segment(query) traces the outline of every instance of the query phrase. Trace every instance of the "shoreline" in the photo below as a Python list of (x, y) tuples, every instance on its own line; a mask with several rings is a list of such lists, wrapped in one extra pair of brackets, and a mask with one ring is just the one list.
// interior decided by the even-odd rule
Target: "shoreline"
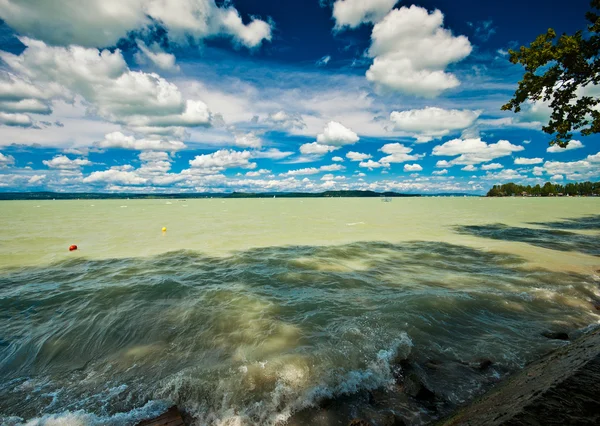
[[(479, 426), (545, 424), (564, 424), (593, 425), (600, 424), (600, 402), (596, 397), (600, 392), (600, 327), (573, 340), (567, 345), (554, 350), (528, 365), (523, 369), (503, 379), (482, 395), (456, 408), (448, 415), (429, 424), (437, 426), (456, 426), (460, 425)], [(300, 425), (310, 418), (311, 422), (329, 424), (333, 416), (327, 412), (332, 404), (343, 405), (345, 401), (322, 401), (317, 408), (304, 410), (294, 414), (286, 424), (291, 425)], [(160, 426), (191, 425), (191, 418), (174, 406), (160, 416), (137, 423), (136, 426)], [(362, 418), (356, 418), (349, 421), (347, 426), (392, 425), (405, 425), (404, 421), (393, 413), (392, 406), (388, 414), (374, 423)], [(361, 398), (361, 395), (351, 395), (348, 399)], [(345, 424), (339, 417), (336, 424)], [(379, 393), (378, 389), (369, 394)]]

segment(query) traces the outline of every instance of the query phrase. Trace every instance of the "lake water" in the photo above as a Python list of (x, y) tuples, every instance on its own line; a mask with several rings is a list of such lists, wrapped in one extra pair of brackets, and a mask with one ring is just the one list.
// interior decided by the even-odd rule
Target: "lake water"
[[(600, 323), (600, 198), (525, 199), (447, 198), (405, 198), (383, 203), (378, 199), (254, 199), (21, 201), (0, 203), (0, 424), (61, 425), (126, 425), (158, 413), (175, 403), (198, 425), (342, 424), (357, 416), (381, 425), (392, 414), (409, 424), (427, 424), (489, 388), (500, 379), (566, 342), (541, 336), (547, 332), (566, 332), (573, 337)], [(426, 388), (434, 394), (415, 395), (414, 386)], [(71, 243), (80, 247), (69, 253)]]

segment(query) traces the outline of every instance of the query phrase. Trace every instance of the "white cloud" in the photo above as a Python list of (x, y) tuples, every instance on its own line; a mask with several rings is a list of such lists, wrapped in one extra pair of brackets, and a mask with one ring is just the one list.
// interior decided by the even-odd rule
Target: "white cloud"
[(138, 176), (134, 171), (125, 171), (112, 168), (108, 170), (92, 172), (90, 175), (83, 179), (83, 183), (96, 183), (100, 182), (115, 183), (130, 185), (138, 185), (145, 184), (148, 180)]
[(326, 66), (329, 62), (331, 60), (331, 56), (329, 55), (325, 55), (327, 56), (324, 56), (316, 62), (316, 65), (319, 66)]
[(481, 113), (481, 111), (461, 110), (454, 109), (450, 110), (434, 107), (427, 107), (423, 109), (419, 109), (403, 111), (393, 111), (390, 115), (390, 119), (394, 124), (394, 129), (406, 132), (417, 138), (417, 142), (427, 142), (444, 136), (454, 131), (464, 129), (472, 125)]
[(354, 28), (364, 23), (372, 22), (373, 23), (377, 22), (384, 18), (387, 13), (394, 7), (398, 0), (371, 0), (367, 1), (361, 0), (337, 0), (333, 6), (333, 16), (336, 22), (335, 27), (338, 30), (344, 27)]
[(505, 169), (499, 172), (487, 172), (485, 176), (482, 176), (482, 179), (489, 180), (493, 180), (500, 183), (505, 183), (512, 180), (524, 179), (527, 177), (522, 175), (518, 172), (512, 169)]
[(593, 155), (587, 155), (589, 156), (585, 159), (590, 162), (596, 163), (600, 162), (600, 152), (597, 153)]
[(251, 153), (247, 151), (236, 151), (224, 149), (210, 154), (200, 155), (189, 161), (190, 166), (193, 168), (208, 170), (212, 172), (219, 171), (230, 168), (244, 168), (251, 169), (256, 167), (256, 164), (249, 161), (252, 157)]
[(340, 123), (334, 121), (330, 121), (325, 128), (323, 132), (317, 136), (317, 143), (324, 145), (337, 146), (350, 145), (358, 142), (359, 138), (357, 134)]
[(264, 151), (252, 151), (252, 158), (262, 158), (274, 160), (279, 160), (290, 156), (294, 154), (293, 152), (285, 151), (281, 151), (275, 148), (271, 148)]
[(346, 158), (350, 159), (352, 161), (363, 161), (372, 158), (372, 155), (356, 152), (351, 151), (346, 154)]
[(390, 163), (385, 163), (377, 162), (372, 160), (368, 160), (368, 161), (359, 163), (359, 167), (371, 169), (378, 168), (387, 167), (385, 168), (390, 167)]
[(478, 168), (472, 165), (467, 165), (460, 170), (465, 171), (470, 171), (468, 172), (477, 171), (478, 169)]
[(444, 175), (448, 174), (448, 170), (446, 169), (442, 169), (444, 170), (434, 171), (433, 170), (432, 174), (437, 175)]
[(4, 154), (0, 152), (0, 168), (10, 166), (15, 164), (15, 160), (13, 156), (9, 155), (4, 155)]
[(543, 175), (545, 170), (544, 169), (543, 167), (534, 167), (532, 173), (536, 176), (541, 176)]
[(269, 174), (272, 172), (269, 170), (265, 169), (261, 169), (257, 171), (251, 171), (246, 173), (245, 175), (249, 177), (256, 177), (260, 176), (264, 174)]
[(46, 175), (34, 175), (30, 177), (28, 181), (28, 184), (33, 185), (41, 183), (46, 177)]
[(262, 142), (261, 138), (251, 132), (246, 134), (241, 134), (235, 135), (235, 145), (239, 147), (246, 148), (253, 148), (258, 149), (262, 147)]
[(185, 43), (188, 37), (197, 40), (217, 36), (230, 36), (235, 43), (251, 48), (259, 46), (263, 40), (271, 40), (271, 26), (266, 22), (253, 17), (248, 24), (244, 24), (238, 11), (228, 3), (223, 7), (217, 7), (214, 0), (79, 0), (75, 2), (68, 0), (39, 1), (35, 0), (2, 0), (0, 4), (0, 17), (19, 33), (43, 40), (50, 44), (59, 45), (77, 44), (88, 47), (111, 46), (131, 32), (143, 32), (146, 28), (158, 23), (167, 30), (169, 37), (180, 43)]
[(391, 90), (419, 96), (435, 97), (445, 90), (457, 87), (460, 83), (454, 75), (444, 71), (449, 64), (460, 61), (471, 53), (472, 48), (468, 39), (463, 36), (454, 37), (450, 31), (442, 28), (444, 16), (438, 9), (429, 14), (426, 9), (414, 5), (393, 10), (381, 21), (374, 26), (371, 38), (372, 43), (367, 55), (373, 58), (373, 63), (366, 74), (367, 79), (375, 84), (381, 89)]
[(379, 150), (384, 153), (389, 155), (378, 160), (382, 163), (400, 163), (417, 160), (423, 157), (424, 155), (409, 154), (414, 150), (411, 148), (407, 147), (402, 144), (398, 143), (389, 143), (391, 144), (386, 144)]
[(570, 150), (573, 150), (583, 148), (584, 146), (580, 141), (576, 140), (572, 140), (568, 143), (567, 147), (563, 148), (558, 145), (553, 145), (549, 147), (548, 147), (546, 151), (550, 153), (558, 153)]
[(332, 157), (332, 161), (337, 162), (344, 162), (344, 159), (342, 157), (336, 156), (334, 157)]
[(149, 139), (137, 139), (133, 136), (127, 136), (120, 132), (113, 132), (106, 135), (104, 139), (96, 144), (99, 148), (116, 148), (132, 150), (147, 151), (178, 151), (186, 148), (185, 144), (179, 141), (173, 140)]
[(473, 165), (483, 163), (524, 150), (522, 146), (513, 145), (509, 141), (501, 140), (494, 144), (488, 144), (480, 139), (455, 139), (434, 147), (432, 154), (436, 156), (459, 156), (448, 163), (444, 163), (436, 167), (446, 167), (449, 165)]
[(25, 114), (15, 114), (0, 112), (0, 123), (7, 126), (24, 127), (29, 127), (34, 125), (33, 120), (29, 115)]
[(488, 164), (485, 164), (481, 166), (481, 169), (484, 170), (491, 170), (502, 169), (504, 166), (502, 164), (498, 163), (492, 163)]
[(404, 167), (404, 171), (416, 172), (421, 171), (424, 169), (418, 164), (405, 164)]
[(514, 164), (519, 165), (528, 165), (539, 164), (545, 161), (541, 158), (530, 158), (518, 157), (514, 159)]
[(306, 125), (299, 114), (291, 114), (285, 111), (281, 110), (277, 112), (269, 114), (265, 122), (274, 126), (274, 127), (286, 129), (302, 129), (306, 127)]
[(329, 165), (325, 165), (320, 167), (319, 170), (322, 171), (337, 171), (344, 170), (345, 168), (345, 167), (339, 164), (333, 164)]
[(121, 52), (74, 46), (66, 47), (51, 47), (42, 42), (30, 39), (20, 38), (27, 47), (19, 56), (0, 51), (0, 57), (15, 71), (41, 85), (50, 86), (59, 85), (65, 88), (62, 90), (82, 97), (90, 104), (89, 111), (107, 120), (128, 126), (138, 131), (148, 128), (152, 130), (172, 126), (192, 127), (210, 125), (211, 116), (206, 105), (198, 100), (186, 100), (176, 86), (156, 74), (130, 70)]
[(307, 155), (323, 155), (329, 152), (339, 149), (338, 147), (321, 144), (317, 142), (311, 142), (313, 143), (308, 143), (301, 145), (300, 150), (301, 153)]
[(311, 168), (307, 168), (292, 170), (290, 170), (284, 173), (282, 173), (278, 176), (296, 176), (311, 175), (319, 173), (320, 171), (319, 169), (314, 167), (309, 167)]
[(450, 167), (454, 164), (450, 164), (448, 161), (444, 160), (440, 160), (436, 163), (435, 167), (442, 168)]
[(560, 174), (556, 174), (551, 177), (551, 181), (556, 181), (565, 179), (564, 178), (564, 176)]
[(571, 179), (572, 175), (577, 174), (579, 179), (586, 179), (600, 175), (600, 168), (592, 162), (587, 160), (582, 160), (578, 161), (569, 162), (551, 161), (546, 161), (543, 166), (543, 170), (550, 175), (566, 175), (568, 179)]
[(67, 156), (63, 155), (59, 155), (49, 160), (43, 160), (43, 164), (44, 164), (50, 168), (56, 169), (71, 170), (79, 169), (82, 166), (88, 166), (93, 164), (89, 160), (85, 159), (78, 159), (70, 160)]
[(137, 44), (140, 51), (135, 56), (137, 63), (144, 64), (149, 62), (160, 70), (171, 72), (177, 72), (181, 69), (175, 64), (176, 60), (175, 55), (164, 52), (159, 45), (155, 43), (148, 47), (142, 40), (137, 40)]

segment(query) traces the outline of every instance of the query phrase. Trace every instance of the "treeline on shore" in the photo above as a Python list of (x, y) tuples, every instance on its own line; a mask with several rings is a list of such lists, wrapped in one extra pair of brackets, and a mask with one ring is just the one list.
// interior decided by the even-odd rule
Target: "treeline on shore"
[(547, 182), (542, 186), (538, 184), (534, 186), (528, 185), (526, 186), (513, 183), (509, 183), (501, 185), (495, 185), (488, 191), (487, 196), (490, 197), (516, 196), (529, 196), (536, 197), (540, 196), (544, 197), (549, 196), (600, 196), (600, 182), (588, 182), (569, 183), (564, 185)]

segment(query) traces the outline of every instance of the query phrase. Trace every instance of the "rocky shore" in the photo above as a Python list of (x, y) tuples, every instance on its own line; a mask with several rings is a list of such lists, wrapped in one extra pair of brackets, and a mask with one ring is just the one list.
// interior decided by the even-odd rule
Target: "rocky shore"
[[(554, 425), (600, 425), (600, 366), (600, 328), (589, 333), (554, 351), (498, 384), (479, 398), (456, 410), (449, 416), (437, 421), (433, 417), (430, 421), (437, 426)], [(416, 366), (407, 360), (398, 360), (398, 387), (401, 392), (372, 391), (362, 394), (322, 401), (318, 408), (301, 411), (293, 416), (288, 424), (292, 426), (308, 425), (323, 426), (401, 426), (409, 424), (393, 409), (378, 409), (377, 407), (394, 407), (403, 403), (407, 399), (417, 400), (421, 403), (435, 405), (437, 400), (435, 395), (415, 372)], [(174, 407), (161, 417), (143, 422), (137, 426), (174, 426), (192, 423)], [(491, 360), (480, 360), (468, 368), (484, 370), (490, 367)], [(359, 406), (373, 406), (373, 411), (361, 411), (361, 415), (354, 417), (358, 412), (353, 408)], [(563, 333), (554, 333), (547, 338), (565, 340), (569, 337)], [(436, 368), (435, 362), (431, 361), (429, 368)]]

